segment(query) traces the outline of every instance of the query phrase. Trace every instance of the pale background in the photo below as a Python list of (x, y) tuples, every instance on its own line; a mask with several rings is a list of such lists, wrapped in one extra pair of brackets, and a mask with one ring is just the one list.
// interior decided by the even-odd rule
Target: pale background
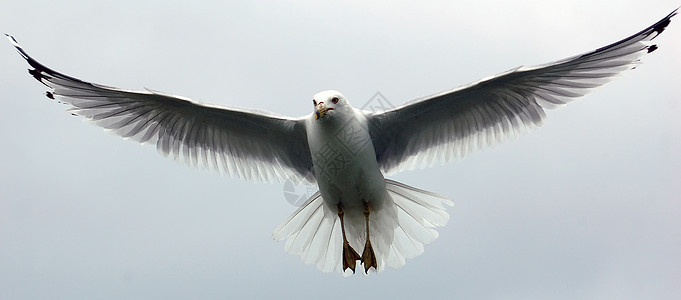
[[(125, 141), (64, 112), (66, 106), (47, 100), (44, 87), (26, 73), (27, 65), (7, 42), (0, 42), (0, 299), (112, 299), (266, 297), (390, 298), (415, 297), (478, 299), (679, 299), (681, 295), (681, 81), (681, 16), (677, 16), (664, 34), (655, 40), (661, 48), (644, 59), (644, 64), (568, 107), (548, 112), (547, 124), (518, 138), (441, 167), (398, 174), (394, 179), (445, 195), (454, 201), (449, 224), (440, 230), (440, 238), (402, 268), (369, 277), (326, 274), (288, 254), (269, 235), (295, 208), (283, 198), (283, 184), (258, 184), (220, 176), (164, 159), (154, 148)], [(595, 49), (635, 33), (661, 19), (680, 4), (675, 1), (513, 1), (365, 2), (321, 3), (317, 1), (208, 1), (191, 5), (186, 1), (0, 1), (0, 31), (13, 34), (31, 55), (52, 68), (89, 81), (131, 89), (147, 87), (216, 104), (262, 109), (293, 117), (311, 113), (311, 95), (326, 89), (340, 89), (358, 108), (379, 91), (394, 104), (464, 84), (518, 66), (544, 63)]]

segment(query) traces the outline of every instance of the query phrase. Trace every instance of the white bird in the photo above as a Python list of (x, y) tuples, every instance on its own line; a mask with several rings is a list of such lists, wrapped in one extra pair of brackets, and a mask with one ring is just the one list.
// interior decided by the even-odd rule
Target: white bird
[[(405, 264), (405, 260), (421, 254), (425, 245), (439, 237), (434, 228), (446, 225), (449, 218), (445, 208), (451, 201), (442, 196), (387, 179), (386, 175), (402, 170), (425, 167), (447, 162), (472, 150), (490, 145), (527, 128), (539, 126), (545, 117), (544, 109), (561, 106), (603, 84), (621, 72), (636, 67), (641, 55), (652, 52), (659, 47), (648, 42), (658, 36), (676, 14), (675, 10), (659, 22), (625, 39), (590, 52), (540, 66), (520, 67), (469, 85), (423, 98), (383, 112), (374, 113), (355, 109), (341, 93), (331, 90), (314, 95), (312, 102), (314, 112), (298, 119), (198, 103), (187, 98), (150, 91), (130, 91), (82, 81), (47, 68), (29, 56), (11, 35), (6, 36), (32, 68), (29, 73), (50, 89), (46, 95), (71, 105), (70, 111), (122, 136), (143, 143), (152, 143), (166, 156), (249, 180), (274, 181), (295, 178), (318, 184), (319, 190), (273, 232), (273, 238), (286, 241), (284, 249), (324, 271), (338, 270), (345, 274), (354, 273), (358, 259), (367, 273), (384, 270), (386, 266), (397, 268)], [(361, 255), (354, 249), (362, 249)]]

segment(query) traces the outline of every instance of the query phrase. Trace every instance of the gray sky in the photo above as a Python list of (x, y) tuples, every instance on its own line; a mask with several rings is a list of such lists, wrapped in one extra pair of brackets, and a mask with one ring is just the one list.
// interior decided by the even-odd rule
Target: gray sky
[[(339, 298), (364, 294), (376, 298), (425, 296), (436, 297), (528, 299), (669, 299), (681, 296), (681, 126), (680, 117), (681, 17), (677, 16), (664, 34), (655, 40), (661, 48), (644, 59), (644, 64), (567, 107), (549, 112), (545, 125), (518, 138), (441, 167), (401, 173), (393, 178), (417, 187), (449, 196), (454, 202), (449, 225), (439, 230), (441, 237), (399, 270), (389, 269), (376, 276), (343, 278), (337, 273), (326, 274), (288, 254), (269, 235), (295, 208), (284, 199), (282, 185), (252, 183), (185, 166), (162, 157), (153, 147), (125, 141), (64, 112), (66, 106), (51, 102), (43, 94), (46, 89), (26, 73), (27, 65), (7, 42), (0, 43), (0, 139), (0, 269), (0, 299), (78, 298), (223, 298), (231, 296)], [(310, 97), (321, 90), (338, 89), (358, 108), (379, 90), (394, 105), (523, 65), (544, 63), (598, 48), (630, 35), (656, 22), (679, 5), (675, 0), (642, 5), (640, 1), (563, 1), (444, 1), (419, 4), (352, 1), (325, 5), (314, 1), (238, 2), (122, 1), (103, 3), (88, 1), (1, 1), (0, 30), (14, 35), (30, 54), (51, 68), (85, 80), (130, 89), (147, 87), (215, 104), (254, 108), (291, 116), (311, 114)]]

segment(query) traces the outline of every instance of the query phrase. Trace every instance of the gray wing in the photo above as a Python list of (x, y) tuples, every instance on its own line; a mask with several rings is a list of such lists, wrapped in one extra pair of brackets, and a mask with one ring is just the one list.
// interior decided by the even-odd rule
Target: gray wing
[(313, 181), (312, 164), (303, 120), (280, 117), (258, 113), (201, 104), (186, 98), (149, 91), (129, 91), (82, 81), (47, 68), (29, 56), (11, 36), (6, 36), (32, 68), (28, 73), (51, 89), (46, 95), (53, 100), (58, 95), (61, 101), (72, 106), (70, 112), (92, 120), (95, 124), (110, 130), (123, 137), (132, 139), (141, 143), (153, 143), (165, 156), (184, 161), (190, 165), (208, 167), (235, 176), (250, 180), (269, 181), (281, 181), (290, 177)]
[(403, 169), (421, 168), (449, 161), (470, 151), (496, 143), (523, 130), (541, 125), (545, 116), (544, 109), (561, 106), (605, 83), (620, 72), (634, 68), (643, 54), (653, 52), (658, 47), (644, 42), (652, 40), (664, 30), (678, 10), (674, 10), (671, 14), (640, 32), (620, 41), (585, 54), (538, 66), (517, 68), (463, 87), (413, 101), (402, 106), (369, 116), (370, 131), (379, 165), (386, 174)]

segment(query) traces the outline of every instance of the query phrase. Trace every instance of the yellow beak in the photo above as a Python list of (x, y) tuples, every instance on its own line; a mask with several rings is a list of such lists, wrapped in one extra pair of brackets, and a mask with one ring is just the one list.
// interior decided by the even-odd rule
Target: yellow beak
[(328, 111), (328, 109), (324, 103), (322, 102), (318, 104), (315, 109), (315, 120), (317, 120), (325, 116)]

